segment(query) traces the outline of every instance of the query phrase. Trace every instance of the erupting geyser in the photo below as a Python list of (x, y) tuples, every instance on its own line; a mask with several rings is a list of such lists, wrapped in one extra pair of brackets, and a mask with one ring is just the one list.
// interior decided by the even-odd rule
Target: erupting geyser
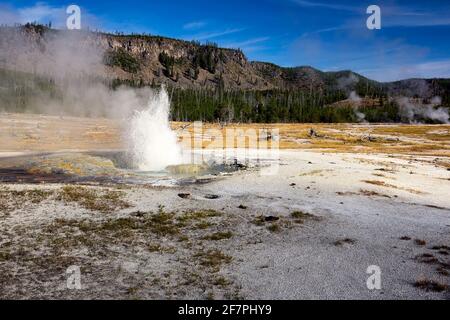
[(167, 166), (180, 164), (182, 161), (182, 151), (180, 146), (177, 142), (177, 137), (175, 132), (171, 130), (169, 121), (170, 101), (166, 90), (163, 86), (159, 91), (151, 97), (145, 110), (139, 111), (135, 111), (130, 121), (129, 136), (130, 148), (129, 152), (134, 165), (138, 169), (142, 171), (160, 171), (165, 170)]

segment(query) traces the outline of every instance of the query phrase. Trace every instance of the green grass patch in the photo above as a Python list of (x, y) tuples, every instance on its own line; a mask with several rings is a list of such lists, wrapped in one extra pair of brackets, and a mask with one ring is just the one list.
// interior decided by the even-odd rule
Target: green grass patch
[(195, 258), (199, 259), (200, 264), (201, 266), (213, 269), (216, 271), (218, 271), (222, 265), (230, 263), (232, 261), (232, 257), (225, 254), (219, 250), (215, 249), (214, 250), (210, 250), (206, 252), (200, 252), (195, 255)]
[(57, 200), (66, 202), (67, 203), (76, 203), (86, 209), (93, 211), (98, 211), (104, 213), (109, 213), (118, 209), (124, 209), (132, 207), (129, 203), (123, 200), (125, 193), (121, 191), (108, 191), (110, 190), (98, 191), (93, 189), (77, 186), (64, 186), (58, 194)]
[(276, 223), (274, 223), (272, 224), (268, 226), (267, 225), (267, 230), (268, 230), (273, 233), (277, 233), (281, 231), (281, 227)]

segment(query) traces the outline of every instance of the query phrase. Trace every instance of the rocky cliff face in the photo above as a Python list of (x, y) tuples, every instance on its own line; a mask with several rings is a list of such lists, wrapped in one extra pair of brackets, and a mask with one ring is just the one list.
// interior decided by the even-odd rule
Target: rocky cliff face
[(288, 89), (322, 90), (328, 85), (326, 73), (309, 67), (284, 68), (269, 63), (248, 61), (242, 51), (238, 50), (219, 48), (212, 44), (203, 45), (196, 43), (155, 36), (132, 35), (128, 36), (85, 32), (76, 33), (72, 32), (50, 30), (40, 26), (26, 26), (19, 28), (0, 28), (0, 67), (48, 75), (69, 68), (72, 74), (81, 71), (96, 76), (157, 85), (163, 83), (180, 88), (215, 88), (251, 90)]
[[(266, 79), (247, 59), (241, 51), (219, 48), (213, 45), (202, 45), (195, 43), (159, 37), (141, 36), (125, 36), (101, 35), (103, 48), (108, 54), (116, 58), (116, 63), (108, 63), (110, 75), (123, 79), (141, 79), (146, 83), (160, 84), (164, 83), (183, 88), (215, 88), (219, 86), (230, 89), (270, 89), (275, 87), (274, 83)], [(118, 60), (124, 60), (133, 61), (139, 67), (130, 70), (126, 65), (121, 64)]]
[(351, 90), (357, 82), (369, 80), (350, 71), (344, 72), (328, 73), (309, 67), (284, 68), (270, 63), (248, 61), (242, 51), (238, 50), (219, 48), (212, 45), (206, 45), (160, 37), (130, 36), (101, 35), (102, 43), (106, 41), (108, 45), (103, 47), (109, 54), (118, 55), (125, 59), (134, 60), (139, 67), (135, 70), (129, 70), (119, 63), (109, 64), (111, 75), (124, 79), (141, 79), (145, 82), (158, 84), (164, 83), (183, 88), (216, 88), (221, 85), (226, 89), (259, 90), (278, 89), (296, 89), (322, 91), (328, 88)]

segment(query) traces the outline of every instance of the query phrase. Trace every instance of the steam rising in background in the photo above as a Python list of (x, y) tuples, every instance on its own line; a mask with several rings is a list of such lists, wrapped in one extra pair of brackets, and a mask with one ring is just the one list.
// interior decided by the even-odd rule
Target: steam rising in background
[(403, 120), (410, 123), (421, 123), (427, 120), (431, 120), (437, 122), (448, 124), (450, 123), (450, 118), (448, 110), (442, 107), (438, 107), (442, 102), (440, 97), (434, 97), (429, 104), (425, 104), (421, 102), (413, 101), (411, 98), (401, 97), (396, 99), (400, 109), (400, 114)]
[(353, 102), (358, 106), (356, 107), (354, 107), (354, 112), (358, 122), (362, 123), (366, 123), (366, 115), (358, 110), (358, 108), (360, 105), (362, 101), (362, 98), (354, 91), (353, 90), (350, 94), (348, 99)]
[(350, 100), (356, 103), (360, 103), (362, 100), (360, 96), (354, 91), (352, 91), (349, 96), (349, 100)]
[[(431, 95), (431, 89), (429, 84), (423, 79), (412, 79), (408, 81), (408, 89), (402, 89), (404, 96), (399, 96), (389, 99), (394, 101), (398, 105), (399, 111), (399, 117), (406, 123), (418, 123), (431, 122), (449, 124), (450, 117), (448, 109), (441, 107), (442, 103), (441, 97), (437, 96), (431, 98), (429, 103), (424, 103), (423, 99), (414, 99), (410, 97), (417, 96), (426, 97)], [(364, 104), (364, 99), (360, 97), (356, 91), (352, 90), (361, 80), (352, 73), (348, 76), (342, 77), (337, 80), (337, 89), (347, 92), (348, 100), (353, 108), (354, 114), (358, 122), (363, 123), (367, 123), (366, 116), (359, 108)]]
[(359, 106), (360, 107), (363, 100), (357, 93), (354, 89), (349, 92), (350, 88), (354, 88), (359, 82), (359, 78), (352, 73), (347, 77), (342, 77), (338, 79), (337, 83), (337, 87), (339, 90), (346, 91), (348, 95), (348, 99), (352, 105), (354, 114), (356, 118), (359, 123), (366, 123), (366, 115), (359, 110)]
[(352, 88), (357, 84), (359, 83), (359, 79), (355, 74), (351, 73), (350, 72), (349, 76), (344, 77), (340, 77), (337, 81), (337, 89), (341, 90), (348, 91), (348, 88)]
[[(111, 89), (106, 68), (103, 62), (105, 53), (103, 41), (97, 34), (79, 31), (50, 31), (45, 33), (42, 38), (38, 33), (26, 32), (22, 29), (10, 29), (0, 36), (0, 68), (11, 70), (19, 72), (17, 76), (31, 78), (24, 81), (31, 83), (29, 103), (23, 111), (61, 115), (68, 115), (121, 118), (129, 116), (135, 108), (144, 108), (152, 90), (148, 88), (136, 89), (121, 87), (115, 90)], [(31, 82), (41, 79), (50, 85), (37, 86)], [(28, 75), (20, 74), (21, 71)]]
[[(10, 81), (6, 87), (16, 90), (17, 83), (25, 84), (24, 95), (27, 99), (26, 105), (17, 107), (17, 111), (49, 114), (122, 118), (130, 115), (137, 108), (144, 108), (149, 97), (152, 92), (149, 88), (145, 89), (134, 89), (122, 87), (115, 90), (111, 90), (111, 85), (104, 62), (105, 49), (107, 45), (98, 33), (70, 30), (65, 30), (67, 15), (65, 6), (58, 7), (39, 2), (33, 6), (17, 9), (0, 3), (0, 24), (9, 26), (28, 23), (35, 21), (42, 24), (52, 23), (52, 28), (60, 28), (61, 30), (47, 30), (43, 33), (37, 28), (28, 30), (13, 27), (0, 29), (0, 69), (15, 71), (6, 77)], [(98, 20), (83, 9), (82, 25), (85, 30), (97, 26)], [(0, 101), (0, 111), (5, 110), (5, 101)], [(25, 100), (19, 95), (17, 100)]]

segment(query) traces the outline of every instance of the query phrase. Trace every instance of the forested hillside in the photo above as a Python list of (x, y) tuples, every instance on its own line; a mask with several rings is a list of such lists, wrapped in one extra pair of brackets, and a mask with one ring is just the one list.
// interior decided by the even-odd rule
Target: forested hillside
[[(450, 79), (417, 79), (388, 83), (381, 83), (373, 81), (351, 71), (325, 72), (309, 67), (284, 68), (270, 63), (248, 61), (241, 49), (224, 49), (211, 42), (203, 44), (147, 35), (130, 35), (81, 32), (75, 35), (38, 25), (27, 25), (20, 27), (0, 27), (0, 110), (11, 112), (42, 112), (42, 108), (34, 108), (46, 101), (67, 103), (67, 82), (63, 78), (68, 75), (87, 86), (91, 83), (100, 83), (113, 91), (120, 87), (140, 88), (166, 86), (172, 99), (172, 119), (177, 120), (187, 120), (254, 122), (386, 122), (411, 121), (415, 119), (403, 119), (398, 97), (408, 97), (429, 108), (448, 108), (450, 104)], [(60, 39), (67, 39), (89, 49), (84, 51), (75, 46), (72, 48)], [(76, 115), (78, 108), (68, 108), (57, 112)], [(440, 97), (439, 103), (430, 104), (435, 97)]]

